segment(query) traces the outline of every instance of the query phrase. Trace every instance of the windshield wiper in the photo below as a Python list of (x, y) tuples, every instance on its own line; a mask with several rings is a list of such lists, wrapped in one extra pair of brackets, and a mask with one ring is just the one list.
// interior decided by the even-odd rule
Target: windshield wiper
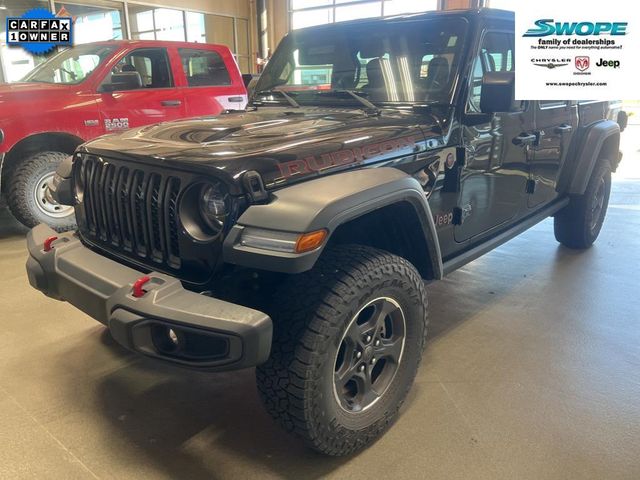
[(300, 108), (300, 104), (291, 96), (289, 94), (282, 90), (264, 90), (259, 92), (255, 95), (270, 94), (278, 93), (294, 108)]
[(442, 134), (444, 132), (442, 118), (434, 113), (434, 107), (441, 107), (449, 109), (453, 106), (447, 103), (437, 102), (428, 102), (426, 103), (416, 104), (412, 105), (412, 111), (421, 114), (425, 114), (431, 117), (434, 122)]
[(343, 95), (347, 95), (354, 99), (365, 107), (363, 110), (368, 114), (375, 115), (380, 115), (381, 111), (376, 105), (371, 102), (361, 93), (353, 90), (345, 89), (336, 89), (323, 92), (318, 92), (318, 95), (333, 96)]

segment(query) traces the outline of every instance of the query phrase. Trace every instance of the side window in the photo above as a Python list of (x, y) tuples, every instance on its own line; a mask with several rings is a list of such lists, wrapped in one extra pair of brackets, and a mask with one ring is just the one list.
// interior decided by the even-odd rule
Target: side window
[(231, 85), (231, 79), (223, 59), (217, 52), (210, 50), (189, 49), (181, 48), (179, 52), (186, 78), (190, 87), (207, 86), (220, 86)]
[(140, 77), (142, 88), (171, 88), (173, 84), (167, 51), (163, 48), (149, 48), (135, 50), (124, 57), (117, 63), (103, 81), (103, 85), (112, 83), (111, 79), (113, 74), (123, 73), (138, 74)]
[(78, 83), (84, 80), (98, 65), (101, 60), (100, 56), (96, 54), (85, 54), (72, 57), (64, 61), (61, 66), (54, 71), (54, 75), (55, 83)]
[(489, 32), (484, 36), (481, 47), (474, 63), (472, 71), (471, 88), (469, 99), (469, 106), (472, 111), (480, 111), (480, 98), (482, 87), (482, 78), (485, 73), (492, 72), (503, 72), (514, 71), (514, 37), (512, 34), (493, 32)]

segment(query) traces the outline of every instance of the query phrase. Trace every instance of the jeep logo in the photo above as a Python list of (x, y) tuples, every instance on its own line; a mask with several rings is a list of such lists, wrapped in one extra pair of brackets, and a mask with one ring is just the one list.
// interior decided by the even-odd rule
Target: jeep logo
[(600, 67), (606, 67), (619, 68), (620, 66), (620, 61), (618, 60), (606, 60), (601, 58), (595, 65), (595, 66)]
[(626, 35), (626, 28), (629, 22), (598, 22), (594, 23), (590, 22), (556, 22), (552, 19), (541, 19), (534, 22), (537, 28), (528, 29), (522, 37), (540, 37), (552, 35), (575, 35), (579, 36), (600, 35)]

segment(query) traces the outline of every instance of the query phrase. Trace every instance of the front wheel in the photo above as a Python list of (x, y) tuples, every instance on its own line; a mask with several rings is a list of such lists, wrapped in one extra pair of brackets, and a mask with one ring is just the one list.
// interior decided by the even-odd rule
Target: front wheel
[(312, 448), (329, 455), (345, 455), (365, 447), (374, 441), (393, 423), (415, 377), (425, 344), (427, 320), (427, 302), (425, 289), (421, 277), (412, 265), (404, 259), (373, 248), (358, 246), (342, 246), (325, 253), (313, 270), (291, 278), (276, 296), (273, 345), (270, 359), (256, 370), (259, 392), (268, 412), (287, 429), (302, 437)]
[(49, 151), (37, 153), (25, 159), (13, 172), (9, 182), (9, 187), (7, 195), (7, 203), (12, 213), (18, 221), (31, 228), (43, 222), (58, 231), (65, 231), (75, 228), (75, 219), (73, 207), (59, 204), (50, 197), (49, 186), (53, 180), (58, 165), (70, 155), (62, 152)]

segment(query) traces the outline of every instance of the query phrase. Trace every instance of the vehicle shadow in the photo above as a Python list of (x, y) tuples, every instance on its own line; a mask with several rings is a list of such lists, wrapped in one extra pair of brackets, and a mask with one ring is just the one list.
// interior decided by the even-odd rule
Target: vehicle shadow
[(120, 347), (106, 330), (100, 336), (101, 344), (124, 358), (130, 357), (131, 363), (97, 380), (96, 412), (102, 414), (112, 428), (114, 435), (135, 447), (136, 455), (142, 453), (156, 469), (171, 478), (207, 479), (246, 476), (249, 471), (257, 477), (269, 475), (285, 478), (322, 478), (349, 459), (321, 456), (307, 448), (297, 439), (283, 431), (262, 408), (255, 385), (253, 369), (212, 374), (185, 370), (134, 356)]
[(28, 231), (28, 229), (17, 221), (12, 215), (8, 208), (3, 201), (0, 201), (0, 239), (2, 239), (17, 236), (25, 236)]

